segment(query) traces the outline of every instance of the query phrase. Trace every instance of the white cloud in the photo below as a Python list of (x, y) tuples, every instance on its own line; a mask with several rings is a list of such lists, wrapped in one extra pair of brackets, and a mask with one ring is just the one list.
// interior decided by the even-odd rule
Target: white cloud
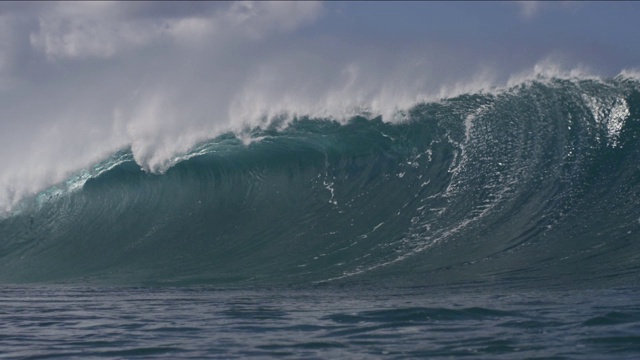
[(229, 3), (225, 8), (215, 4), (203, 9), (204, 12), (186, 13), (178, 17), (173, 14), (164, 14), (157, 17), (136, 16), (137, 8), (110, 2), (57, 3), (38, 13), (39, 28), (31, 34), (30, 38), (32, 46), (45, 54), (51, 60), (61, 59), (106, 58), (113, 57), (120, 52), (162, 41), (173, 40), (188, 42), (197, 41), (214, 36), (225, 37), (247, 37), (258, 39), (275, 32), (291, 31), (305, 23), (315, 20), (321, 12), (321, 4), (317, 2), (249, 2)]
[(320, 2), (288, 2), (287, 1), (266, 3), (262, 2), (238, 2), (233, 4), (230, 9), (224, 16), (232, 24), (240, 27), (246, 30), (248, 34), (254, 37), (261, 37), (266, 33), (275, 30), (282, 32), (290, 31), (294, 30), (303, 24), (315, 20), (322, 12), (322, 7)]
[(574, 12), (582, 7), (584, 4), (577, 1), (531, 1), (525, 0), (521, 1), (517, 0), (515, 1), (509, 2), (519, 7), (519, 15), (526, 20), (530, 20), (540, 15), (543, 10), (547, 11), (552, 8), (556, 10), (560, 9), (566, 12)]
[(530, 19), (534, 17), (539, 13), (541, 9), (541, 5), (540, 1), (528, 1), (515, 1), (514, 3), (520, 7), (520, 15), (526, 19)]

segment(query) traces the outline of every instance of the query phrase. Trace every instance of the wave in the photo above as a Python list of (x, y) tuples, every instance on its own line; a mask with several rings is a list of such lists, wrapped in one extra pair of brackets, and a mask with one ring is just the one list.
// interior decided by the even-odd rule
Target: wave
[(608, 80), (539, 78), (492, 93), (471, 93), (436, 102), (418, 104), (403, 113), (405, 121), (390, 124), (379, 117), (356, 116), (347, 122), (301, 117), (284, 124), (276, 121), (264, 128), (247, 129), (243, 135), (226, 134), (204, 142), (174, 160), (174, 165), (160, 175), (141, 170), (130, 150), (123, 150), (61, 183), (21, 202), (0, 221), (0, 280), (5, 283), (82, 281), (127, 284), (278, 284), (291, 285), (393, 282), (408, 285), (468, 283), (526, 285), (616, 285), (637, 283), (640, 221), (640, 82), (628, 76)]

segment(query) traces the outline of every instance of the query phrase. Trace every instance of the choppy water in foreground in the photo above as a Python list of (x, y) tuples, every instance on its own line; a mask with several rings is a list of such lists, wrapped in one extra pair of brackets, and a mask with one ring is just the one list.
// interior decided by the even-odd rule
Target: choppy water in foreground
[(472, 359), (579, 358), (583, 359), (624, 358), (632, 359), (640, 356), (640, 292), (630, 289), (535, 292), (492, 291), (486, 293), (477, 289), (398, 289), (228, 290), (200, 288), (106, 288), (35, 286), (31, 287), (4, 287), (0, 299), (0, 358), (232, 358), (265, 357), (316, 358), (468, 358)]

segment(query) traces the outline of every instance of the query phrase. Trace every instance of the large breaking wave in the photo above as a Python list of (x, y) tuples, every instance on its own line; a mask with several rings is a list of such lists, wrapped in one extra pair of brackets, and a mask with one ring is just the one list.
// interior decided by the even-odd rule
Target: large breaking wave
[(23, 201), (0, 221), (0, 282), (84, 281), (129, 284), (273, 284), (296, 285), (354, 282), (417, 285), (463, 283), (487, 283), (533, 285), (621, 285), (637, 283), (640, 266), (640, 141), (640, 82), (620, 76), (612, 80), (539, 78), (493, 93), (472, 93), (437, 102), (417, 104), (403, 114), (407, 120), (393, 124), (378, 118), (355, 117), (346, 123), (301, 117), (286, 123), (274, 122), (266, 128), (246, 129), (245, 142), (230, 133), (203, 143), (181, 157), (164, 174), (150, 174), (140, 169), (129, 150), (124, 150), (62, 183)]

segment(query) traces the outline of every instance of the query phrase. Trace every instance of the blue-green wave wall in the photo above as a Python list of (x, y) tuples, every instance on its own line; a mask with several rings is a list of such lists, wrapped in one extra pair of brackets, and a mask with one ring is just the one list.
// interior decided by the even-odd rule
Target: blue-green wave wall
[(23, 201), (14, 213), (0, 220), (0, 279), (3, 283), (80, 281), (119, 284), (310, 285), (364, 283), (412, 285), (484, 283), (526, 286), (614, 286), (638, 283), (640, 223), (640, 84), (634, 80), (618, 78), (610, 80), (576, 79), (540, 79), (492, 93), (469, 94), (432, 103), (421, 103), (406, 111), (404, 122), (389, 123), (380, 118), (356, 117), (344, 124), (330, 119), (297, 118), (287, 126), (248, 130), (256, 140), (247, 146), (230, 133), (203, 143), (161, 175), (143, 172), (126, 149), (105, 160), (108, 170), (94, 174), (76, 191), (61, 191), (57, 186)]

